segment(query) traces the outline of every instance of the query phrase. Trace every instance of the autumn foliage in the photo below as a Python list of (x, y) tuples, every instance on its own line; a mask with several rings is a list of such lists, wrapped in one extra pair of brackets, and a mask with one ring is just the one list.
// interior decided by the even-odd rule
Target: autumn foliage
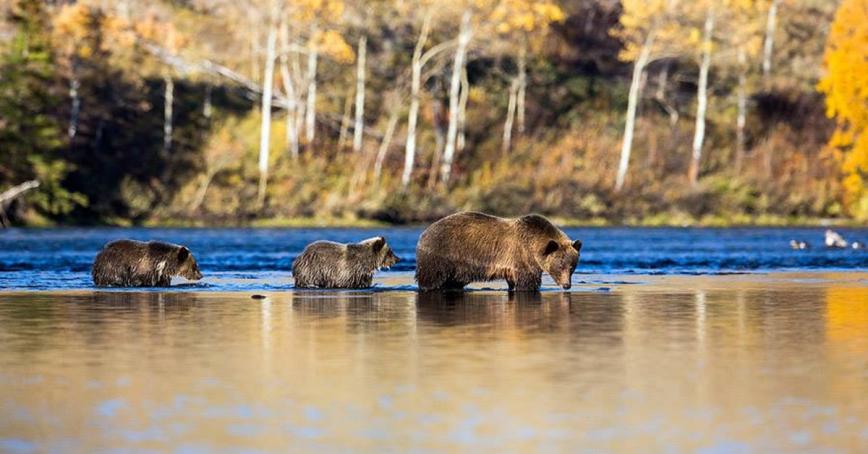
[(836, 119), (838, 126), (829, 142), (829, 146), (840, 152), (841, 170), (844, 176), (843, 182), (846, 192), (845, 202), (852, 214), (862, 220), (868, 220), (868, 151), (868, 4), (863, 0), (845, 0), (841, 5), (832, 24), (825, 55), (826, 74), (819, 84), (819, 89), (826, 94), (827, 115)]
[(422, 222), (459, 209), (480, 209), (504, 216), (533, 211), (579, 223), (682, 224), (802, 223), (831, 218), (844, 222), (867, 219), (868, 126), (868, 11), (864, 0), (846, 0), (840, 5), (810, 0), (621, 0), (429, 0), (350, 2), (343, 0), (274, 0), (102, 1), (52, 2), (16, 0), (0, 6), (0, 66), (0, 190), (32, 178), (44, 183), (11, 209), (18, 223), (203, 224), (279, 223), (301, 218), (349, 223), (361, 221)]

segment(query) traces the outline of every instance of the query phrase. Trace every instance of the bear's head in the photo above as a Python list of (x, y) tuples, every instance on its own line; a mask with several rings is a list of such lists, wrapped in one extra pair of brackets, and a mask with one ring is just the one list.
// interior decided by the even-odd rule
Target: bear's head
[(400, 260), (394, 253), (386, 242), (385, 238), (380, 236), (381, 237), (376, 237), (363, 241), (363, 243), (370, 247), (375, 257), (376, 268), (388, 268), (392, 266)]
[(550, 275), (555, 282), (564, 289), (569, 289), (571, 286), (571, 277), (578, 263), (582, 244), (581, 240), (570, 241), (566, 238), (560, 241), (551, 239), (544, 243), (543, 247), (539, 250), (537, 260), (543, 270)]
[(203, 276), (199, 269), (198, 265), (190, 250), (186, 247), (181, 247), (177, 253), (177, 274), (189, 280), (197, 280), (202, 279)]

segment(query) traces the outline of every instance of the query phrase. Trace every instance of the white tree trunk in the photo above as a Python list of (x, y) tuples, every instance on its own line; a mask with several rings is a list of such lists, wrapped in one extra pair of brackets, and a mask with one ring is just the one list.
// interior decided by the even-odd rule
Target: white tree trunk
[(461, 77), (461, 90), (459, 102), (458, 123), (458, 135), (456, 145), (457, 151), (464, 151), (466, 140), (466, 110), (469, 93), (469, 81), (467, 75), (466, 65), (462, 70)]
[(80, 81), (78, 78), (77, 69), (78, 66), (76, 57), (73, 57), (71, 68), (71, 72), (69, 94), (71, 102), (70, 121), (68, 128), (68, 136), (71, 141), (76, 136), (78, 127), (81, 104), (81, 100), (79, 95)]
[(519, 52), (518, 65), (518, 87), (516, 103), (517, 113), (517, 130), (519, 134), (524, 134), (526, 127), (526, 103), (525, 103), (527, 84), (526, 53), (527, 53), (526, 42), (524, 42)]
[(382, 166), (391, 143), (399, 118), (400, 109), (396, 107), (393, 110), (390, 116), (383, 139), (380, 145), (375, 162), (374, 173), (375, 180), (379, 181), (382, 171)]
[(741, 173), (745, 151), (745, 136), (744, 131), (746, 123), (747, 107), (746, 68), (746, 57), (744, 49), (740, 48), (738, 51), (739, 72), (738, 77), (737, 106), (738, 110), (736, 122), (736, 154), (735, 163), (736, 175)]
[(619, 164), (616, 176), (615, 191), (617, 192), (621, 191), (624, 185), (632, 149), (632, 144), (635, 126), (635, 122), (638, 105), (641, 93), (642, 77), (650, 56), (655, 37), (655, 31), (649, 31), (639, 55), (634, 65), (628, 99), (628, 105), (626, 119)]
[(163, 136), (163, 152), (168, 156), (171, 151), (173, 130), (173, 114), (174, 92), (174, 82), (170, 74), (166, 74), (164, 77), (164, 113)]
[(357, 65), (357, 73), (355, 107), (355, 116), (353, 146), (353, 151), (357, 152), (361, 150), (363, 142), (364, 122), (365, 86), (366, 45), (367, 41), (366, 36), (363, 35), (359, 40), (358, 46)]
[(440, 174), (442, 183), (448, 184), (455, 153), (458, 128), (458, 118), (461, 74), (465, 64), (466, 52), (471, 37), (470, 22), (471, 15), (469, 10), (464, 12), (462, 19), (451, 77), (449, 100), (448, 125), (446, 141)]
[(210, 119), (213, 115), (212, 92), (212, 85), (208, 84), (207, 83), (205, 91), (205, 97), (203, 105), (203, 109), (202, 114), (206, 119)]
[(296, 87), (289, 68), (289, 32), (287, 20), (284, 18), (281, 23), (280, 30), (281, 49), (280, 58), (280, 63), (281, 77), (288, 105), (286, 111), (285, 125), (286, 133), (286, 148), (292, 158), (297, 159), (299, 155), (299, 143), (297, 118), (298, 104), (298, 97)]
[(411, 66), (412, 71), (411, 92), (411, 98), (408, 116), (408, 121), (407, 138), (405, 148), (405, 156), (404, 165), (401, 182), (403, 188), (407, 188), (410, 182), (416, 154), (416, 131), (420, 104), (421, 76), (422, 64), (421, 59), (422, 55), (429, 31), (431, 17), (430, 14), (425, 16), (421, 31), (414, 50)]
[(714, 13), (712, 9), (709, 9), (706, 16), (703, 33), (702, 54), (697, 92), (697, 105), (695, 131), (692, 149), (692, 153), (691, 162), (689, 170), (689, 180), (691, 185), (695, 185), (698, 180), (704, 137), (706, 123), (708, 75), (711, 62), (711, 50), (712, 36), (714, 25)]
[(353, 98), (348, 95), (345, 99), (343, 110), (340, 123), (340, 127), (338, 141), (338, 149), (343, 150), (346, 145), (351, 119), (350, 121), (351, 110), (353, 106)]
[(516, 77), (510, 84), (509, 91), (509, 95), (506, 118), (504, 125), (502, 147), (502, 152), (504, 155), (508, 153), (511, 148), (511, 143), (513, 126), (516, 115), (517, 94), (520, 83)]
[(260, 177), (258, 195), (258, 202), (260, 205), (264, 202), (268, 173), (269, 156), (270, 136), (274, 70), (276, 54), (276, 47), (277, 31), (274, 24), (270, 24), (267, 37), (265, 66), (262, 84), (261, 118), (261, 126), (259, 152), (259, 160), (258, 165)]
[(307, 72), (307, 82), (308, 80), (305, 123), (305, 137), (309, 146), (311, 146), (315, 138), (316, 107), (317, 85), (316, 76), (317, 70), (318, 50), (315, 43), (311, 37), (311, 44), (308, 51)]
[(292, 54), (291, 65), (292, 63), (292, 74), (296, 76), (295, 82), (296, 80), (295, 86), (300, 88), (297, 91), (297, 97), (298, 101), (296, 105), (296, 110), (295, 115), (296, 125), (295, 130), (300, 139), (302, 129), (303, 130), (306, 113), (305, 109), (306, 103), (302, 102), (302, 98), (306, 94), (300, 89), (304, 87), (306, 91), (307, 84), (305, 83), (302, 69), (300, 53), (297, 52)]
[(763, 60), (762, 67), (764, 79), (767, 79), (771, 72), (772, 66), (772, 59), (774, 44), (774, 35), (776, 27), (776, 19), (779, 0), (772, 0), (768, 9), (763, 52)]

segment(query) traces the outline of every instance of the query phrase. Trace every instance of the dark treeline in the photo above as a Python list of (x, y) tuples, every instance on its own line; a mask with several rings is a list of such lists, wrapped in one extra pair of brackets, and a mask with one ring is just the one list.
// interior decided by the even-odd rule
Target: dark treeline
[(723, 8), (700, 2), (621, 2), (600, 0), (453, 2), (226, 1), (62, 1), (14, 0), (0, 12), (0, 192), (32, 180), (40, 185), (3, 204), (5, 220), (22, 224), (200, 224), (289, 223), (296, 219), (343, 223), (371, 220), (399, 223), (426, 221), (459, 209), (477, 209), (500, 215), (537, 212), (572, 222), (670, 224), (799, 223), (823, 218), (860, 219), (864, 188), (847, 184), (846, 148), (834, 145), (835, 122), (826, 117), (825, 97), (818, 90), (827, 38), (838, 5), (811, 1), (748, 1)]

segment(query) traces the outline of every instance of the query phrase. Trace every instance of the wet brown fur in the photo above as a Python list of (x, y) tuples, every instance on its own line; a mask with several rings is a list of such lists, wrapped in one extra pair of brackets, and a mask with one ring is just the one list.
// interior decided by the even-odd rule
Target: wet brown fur
[(393, 266), (399, 259), (388, 245), (384, 237), (376, 237), (357, 243), (345, 244), (328, 241), (317, 241), (308, 245), (302, 253), (293, 263), (292, 270), (296, 288), (367, 288), (371, 286), (374, 273), (380, 268)]
[(95, 285), (100, 286), (131, 287), (164, 287), (170, 285), (172, 276), (181, 276), (190, 280), (202, 279), (202, 275), (194, 258), (188, 248), (174, 244), (155, 241), (145, 242), (130, 240), (118, 240), (106, 244), (96, 257), (93, 265), (92, 276)]
[(545, 217), (538, 215), (528, 215), (517, 218), (501, 218), (477, 212), (464, 212), (451, 215), (439, 220), (427, 228), (420, 237), (416, 252), (417, 258), (416, 279), (421, 290), (460, 289), (472, 282), (506, 279), (510, 290), (525, 291), (535, 291), (539, 289), (543, 270), (547, 273), (562, 287), (569, 288), (571, 276), (578, 262), (582, 241), (573, 241)]

